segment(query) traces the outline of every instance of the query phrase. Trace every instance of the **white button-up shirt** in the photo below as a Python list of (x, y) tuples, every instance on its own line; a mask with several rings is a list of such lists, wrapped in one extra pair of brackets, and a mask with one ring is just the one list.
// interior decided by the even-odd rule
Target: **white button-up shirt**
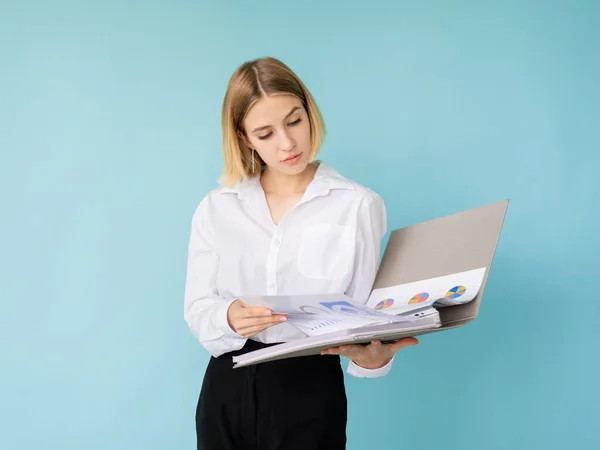
[[(243, 347), (247, 339), (231, 329), (227, 319), (228, 308), (235, 299), (247, 295), (346, 294), (358, 302), (367, 303), (380, 261), (381, 241), (387, 230), (385, 204), (378, 194), (344, 177), (323, 162), (318, 162), (318, 168), (302, 199), (284, 215), (277, 225), (273, 221), (258, 176), (242, 182), (231, 188), (222, 186), (212, 190), (203, 198), (193, 214), (189, 250), (184, 303), (184, 317), (191, 330), (205, 348), (215, 357)], [(284, 342), (307, 337), (304, 333), (285, 322), (264, 330), (251, 339), (265, 343)], [(379, 369), (365, 369), (350, 361), (347, 372), (358, 377), (376, 377), (384, 375), (390, 370), (392, 362)]]

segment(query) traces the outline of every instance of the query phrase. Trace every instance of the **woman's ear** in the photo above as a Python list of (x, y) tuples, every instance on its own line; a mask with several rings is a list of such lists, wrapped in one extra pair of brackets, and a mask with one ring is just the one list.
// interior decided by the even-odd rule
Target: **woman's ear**
[(242, 143), (251, 149), (253, 148), (253, 146), (249, 140), (243, 132), (238, 130), (237, 133), (238, 136)]

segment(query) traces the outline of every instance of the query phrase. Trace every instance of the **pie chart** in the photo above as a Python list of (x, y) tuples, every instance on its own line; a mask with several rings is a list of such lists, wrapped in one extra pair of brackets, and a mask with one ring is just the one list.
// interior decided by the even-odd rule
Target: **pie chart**
[(388, 308), (394, 304), (394, 300), (392, 298), (388, 298), (381, 301), (374, 307), (374, 309), (379, 310), (385, 309)]
[(429, 297), (429, 294), (426, 292), (422, 292), (415, 295), (410, 299), (408, 303), (411, 304), (419, 303), (422, 302), (426, 301)]
[(466, 290), (466, 286), (458, 285), (460, 286), (456, 286), (451, 289), (446, 293), (445, 298), (450, 299), (455, 299), (460, 297), (464, 294)]

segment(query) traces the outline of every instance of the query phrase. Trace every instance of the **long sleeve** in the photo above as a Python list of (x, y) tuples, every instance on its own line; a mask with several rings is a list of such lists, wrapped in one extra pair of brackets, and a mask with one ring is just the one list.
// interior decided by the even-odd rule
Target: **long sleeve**
[(192, 332), (209, 353), (215, 357), (227, 352), (240, 349), (246, 343), (246, 338), (237, 334), (229, 325), (227, 318), (228, 309), (233, 300), (229, 301), (219, 296), (216, 286), (216, 279), (219, 261), (219, 257), (212, 244), (212, 238), (207, 220), (209, 216), (208, 207), (208, 202), (205, 198), (200, 204), (193, 215), (189, 243), (186, 282), (184, 300), (184, 318)]
[[(359, 210), (356, 236), (357, 242), (357, 250), (352, 281), (346, 293), (356, 301), (366, 303), (370, 294), (379, 266), (382, 239), (387, 231), (387, 218), (385, 205), (381, 197), (372, 192), (371, 195), (365, 198)], [(393, 358), (387, 365), (377, 369), (367, 369), (359, 366), (350, 359), (347, 372), (356, 377), (374, 378), (384, 376), (390, 371), (393, 362)]]

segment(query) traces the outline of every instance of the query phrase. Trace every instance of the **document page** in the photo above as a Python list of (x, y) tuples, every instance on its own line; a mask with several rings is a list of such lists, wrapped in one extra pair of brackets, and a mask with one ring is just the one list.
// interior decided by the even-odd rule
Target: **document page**
[(350, 297), (343, 295), (328, 295), (271, 296), (240, 297), (245, 302), (254, 306), (264, 306), (270, 308), (274, 313), (286, 314), (289, 323), (310, 336), (315, 336), (368, 325), (388, 323), (406, 323), (416, 320), (411, 317), (395, 316), (383, 313), (363, 304), (353, 301)]
[(429, 305), (442, 307), (461, 304), (473, 300), (479, 291), (485, 274), (486, 267), (409, 283), (373, 290), (367, 302), (367, 306), (374, 309), (391, 315), (404, 314), (414, 309)]

